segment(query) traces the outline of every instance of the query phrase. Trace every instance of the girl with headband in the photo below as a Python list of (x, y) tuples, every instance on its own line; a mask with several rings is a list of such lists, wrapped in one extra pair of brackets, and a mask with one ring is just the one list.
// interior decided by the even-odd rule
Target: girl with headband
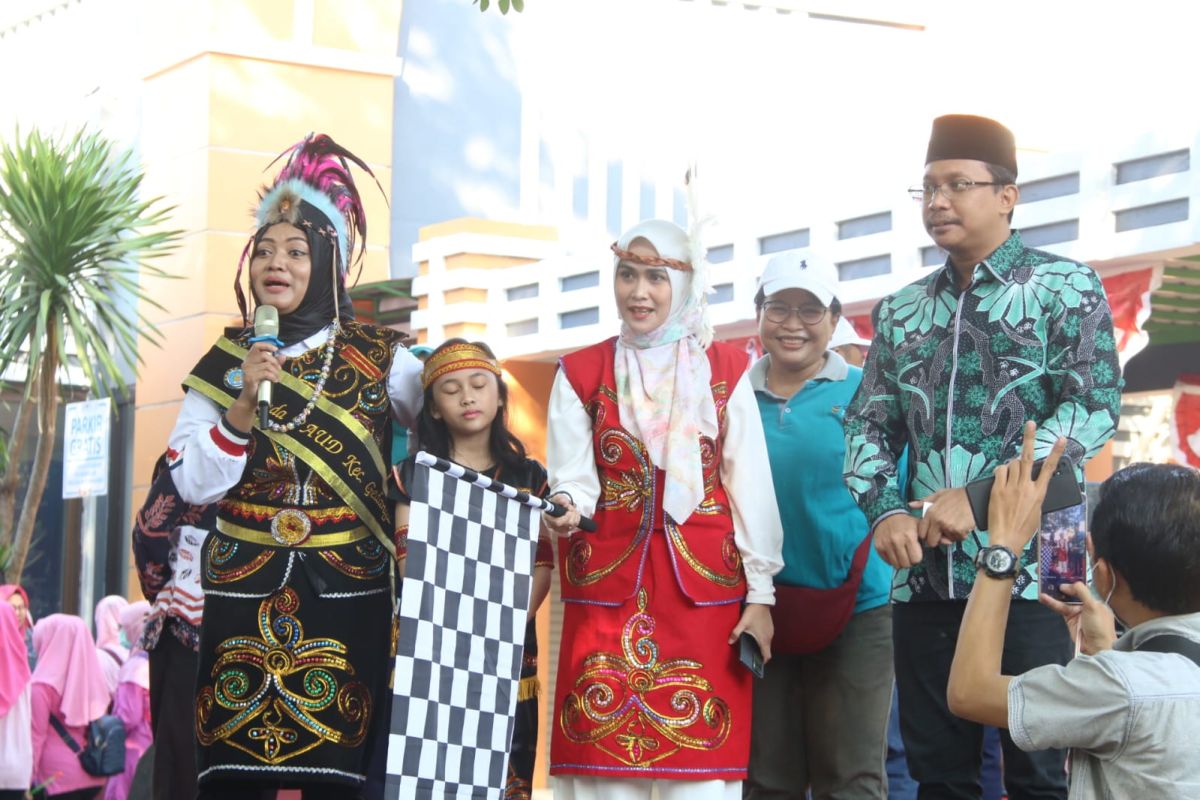
[[(551, 773), (557, 776), (556, 796), (572, 800), (649, 798), (656, 785), (660, 798), (740, 798), (749, 755), (752, 674), (739, 660), (739, 636), (747, 632), (770, 659), (772, 575), (780, 570), (782, 537), (759, 412), (747, 375), (746, 351), (714, 341), (706, 317), (704, 252), (698, 241), (673, 223), (653, 219), (632, 227), (614, 245), (614, 295), (622, 323), (619, 336), (563, 357), (553, 388), (549, 409), (548, 464), (554, 498), (571, 509), (563, 519), (544, 518), (548, 528), (571, 537), (560, 545), (562, 598), (565, 604), (554, 710)], [(594, 534), (572, 530), (581, 513), (593, 517), (599, 528)]]
[[(524, 491), (544, 497), (547, 489), (546, 470), (538, 461), (527, 457), (524, 446), (507, 428), (508, 389), (494, 354), (486, 344), (455, 338), (445, 342), (429, 354), (423, 370), (424, 402), (418, 421), (418, 439), (423, 450), (454, 462)], [(550, 590), (553, 551), (550, 538), (543, 532), (539, 539), (534, 565), (533, 584), (525, 634), (524, 651), (512, 739), (503, 798), (518, 800), (531, 797), (538, 728), (538, 700), (536, 612)], [(413, 454), (394, 471), (400, 501), (396, 508), (398, 557), (403, 565), (409, 510), (408, 490), (416, 464)]]

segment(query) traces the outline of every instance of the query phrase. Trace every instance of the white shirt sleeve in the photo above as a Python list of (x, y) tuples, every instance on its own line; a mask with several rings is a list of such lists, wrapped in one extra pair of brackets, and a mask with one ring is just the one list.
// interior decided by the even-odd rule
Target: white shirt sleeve
[(388, 390), (394, 419), (406, 428), (414, 428), (423, 404), (423, 390), (421, 378), (424, 364), (402, 345), (398, 345), (394, 351), (392, 365), (388, 380)]
[[(216, 404), (197, 392), (188, 390), (185, 394), (181, 409), (168, 443), (173, 480), (183, 500), (193, 505), (204, 505), (220, 499), (241, 477), (246, 465), (245, 446), (248, 440), (239, 438), (220, 426), (221, 411)], [(241, 449), (241, 454), (229, 452)]]
[(783, 536), (760, 414), (747, 371), (736, 385), (727, 404), (721, 463), (721, 479), (730, 502), (736, 544), (741, 555), (748, 586), (746, 602), (774, 605), (774, 588), (772, 577), (783, 568), (782, 549)]
[(551, 494), (562, 492), (568, 493), (577, 509), (585, 516), (592, 516), (600, 497), (601, 490), (594, 454), (592, 420), (560, 368), (555, 378), (549, 403), (547, 433), (547, 467)]

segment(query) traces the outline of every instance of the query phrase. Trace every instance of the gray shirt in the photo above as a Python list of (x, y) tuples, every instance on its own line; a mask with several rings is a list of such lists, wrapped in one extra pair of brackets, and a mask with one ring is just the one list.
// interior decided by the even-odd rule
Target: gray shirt
[(1200, 643), (1200, 614), (1156, 618), (1135, 627), (1117, 641), (1113, 650), (1076, 658), (1065, 666), (1049, 665), (1029, 671), (1011, 681), (1008, 697), (1009, 731), (1014, 742), (1025, 751), (1072, 747), (1070, 798), (1187, 798), (1200, 799), (1200, 666), (1178, 654), (1133, 651), (1143, 640), (1162, 633), (1179, 634)]

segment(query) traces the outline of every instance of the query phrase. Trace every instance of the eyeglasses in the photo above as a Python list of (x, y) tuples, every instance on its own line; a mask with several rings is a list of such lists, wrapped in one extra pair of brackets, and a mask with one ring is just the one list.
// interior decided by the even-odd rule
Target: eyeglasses
[(919, 187), (915, 186), (908, 189), (908, 192), (914, 201), (926, 203), (932, 201), (936, 193), (940, 192), (947, 200), (953, 201), (956, 197), (964, 194), (972, 189), (983, 186), (1002, 186), (1007, 184), (991, 181), (978, 181), (962, 178), (958, 178), (939, 184), (926, 183)]
[(782, 302), (772, 301), (762, 304), (762, 312), (767, 320), (776, 324), (784, 324), (794, 313), (804, 324), (815, 325), (823, 320), (828, 310), (826, 306), (809, 304), (802, 306), (794, 307)]

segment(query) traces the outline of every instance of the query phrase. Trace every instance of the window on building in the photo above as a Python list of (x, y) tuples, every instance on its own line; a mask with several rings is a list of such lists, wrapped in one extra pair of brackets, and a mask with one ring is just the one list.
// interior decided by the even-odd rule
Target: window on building
[(647, 181), (643, 180), (640, 185), (639, 210), (640, 210), (639, 219), (650, 219), (655, 217), (655, 187)]
[(1021, 240), (1028, 247), (1040, 247), (1057, 243), (1077, 240), (1079, 235), (1079, 224), (1077, 219), (1073, 219), (1020, 229)]
[(1080, 176), (1078, 172), (1066, 174), (1028, 182), (1020, 185), (1020, 204), (1031, 203), (1062, 196), (1077, 194), (1080, 188)]
[(760, 254), (766, 255), (809, 246), (810, 238), (810, 230), (805, 228), (759, 237), (759, 244)]
[(710, 305), (713, 304), (723, 303), (732, 301), (734, 297), (734, 287), (732, 283), (722, 283), (714, 286), (712, 293), (708, 295), (708, 301)]
[(1122, 184), (1149, 179), (1163, 175), (1187, 171), (1190, 169), (1190, 153), (1188, 149), (1176, 151), (1131, 160), (1115, 164), (1116, 174), (1116, 184)]
[(510, 337), (516, 337), (536, 334), (539, 328), (537, 317), (506, 324), (506, 334)]
[(935, 245), (922, 247), (920, 251), (921, 257), (921, 264), (925, 267), (939, 266), (944, 265), (947, 257), (947, 253), (939, 247)]
[(708, 249), (707, 254), (707, 260), (712, 264), (724, 263), (732, 260), (734, 255), (734, 248), (733, 244), (727, 244), (714, 247)]
[(621, 163), (616, 161), (609, 161), (607, 168), (606, 193), (606, 222), (608, 230), (615, 237), (621, 233), (621, 218), (623, 167)]
[(891, 212), (889, 211), (841, 221), (838, 225), (838, 240), (855, 238), (882, 232), (890, 231), (892, 227)]
[(539, 288), (537, 282), (509, 288), (506, 291), (506, 297), (508, 301), (513, 301), (537, 297), (539, 293)]
[(852, 280), (891, 273), (891, 257), (889, 253), (875, 256), (838, 263), (839, 280)]
[(597, 324), (599, 320), (599, 307), (590, 307), (586, 308), (559, 313), (559, 327), (565, 329)]
[(1187, 220), (1189, 216), (1189, 200), (1184, 198), (1127, 209), (1115, 212), (1115, 228), (1117, 232), (1149, 227)]
[(566, 292), (599, 286), (599, 271), (589, 271), (591, 272), (581, 273), (564, 277), (560, 279), (560, 291)]

